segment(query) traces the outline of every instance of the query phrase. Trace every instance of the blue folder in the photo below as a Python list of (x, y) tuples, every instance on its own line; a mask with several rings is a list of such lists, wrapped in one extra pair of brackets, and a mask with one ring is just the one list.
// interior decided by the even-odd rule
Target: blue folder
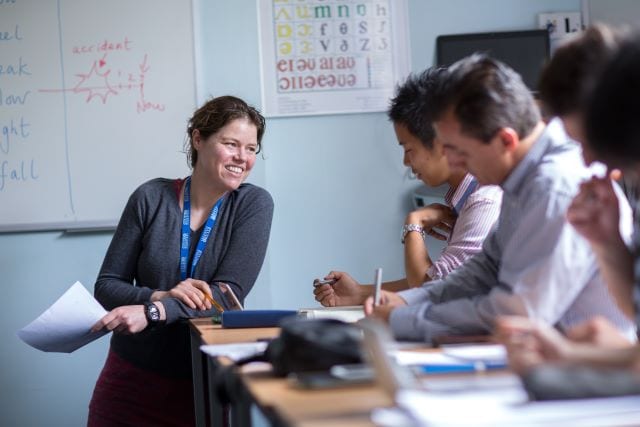
[(287, 317), (297, 315), (297, 310), (227, 310), (222, 313), (221, 318), (221, 325), (225, 328), (245, 328), (268, 327), (274, 327), (279, 326), (281, 320)]

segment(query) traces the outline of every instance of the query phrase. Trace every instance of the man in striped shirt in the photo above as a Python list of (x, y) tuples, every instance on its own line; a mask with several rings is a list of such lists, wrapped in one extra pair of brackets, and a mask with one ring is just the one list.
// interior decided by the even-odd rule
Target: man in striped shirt
[[(428, 186), (436, 187), (447, 183), (450, 187), (445, 197), (446, 204), (433, 204), (412, 212), (407, 216), (402, 231), (402, 241), (404, 245), (406, 278), (384, 283), (383, 289), (397, 291), (420, 285), (431, 280), (442, 278), (480, 251), (484, 240), (498, 217), (502, 193), (498, 186), (480, 186), (474, 177), (461, 168), (450, 168), (441, 143), (436, 137), (429, 117), (433, 90), (438, 86), (445, 69), (432, 68), (418, 75), (412, 75), (400, 86), (388, 112), (388, 116), (393, 123), (397, 138), (404, 151), (403, 163), (411, 168), (413, 173)], [(325, 278), (336, 282), (315, 287), (314, 292), (316, 299), (326, 306), (362, 304), (367, 297), (373, 293), (373, 285), (361, 285), (345, 272), (331, 271)], [(427, 235), (440, 240), (447, 240), (447, 244), (440, 257), (433, 261), (424, 242)]]

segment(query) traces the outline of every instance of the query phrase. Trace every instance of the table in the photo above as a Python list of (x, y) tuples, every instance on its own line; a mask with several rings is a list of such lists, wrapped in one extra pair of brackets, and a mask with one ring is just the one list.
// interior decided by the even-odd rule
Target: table
[(189, 319), (192, 363), (196, 419), (196, 426), (203, 427), (209, 425), (220, 426), (225, 424), (228, 417), (225, 410), (217, 399), (209, 395), (215, 374), (220, 367), (230, 362), (228, 360), (208, 357), (200, 351), (200, 346), (206, 344), (222, 344), (244, 342), (252, 342), (258, 339), (277, 337), (280, 328), (254, 328), (224, 329), (219, 325), (213, 324), (210, 318)]

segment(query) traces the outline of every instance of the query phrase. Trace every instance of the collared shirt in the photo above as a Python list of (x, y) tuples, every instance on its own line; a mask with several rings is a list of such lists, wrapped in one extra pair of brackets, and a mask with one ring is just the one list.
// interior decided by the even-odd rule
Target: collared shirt
[(501, 187), (492, 185), (480, 186), (471, 174), (467, 174), (456, 188), (450, 188), (445, 197), (446, 204), (453, 209), (457, 206), (461, 206), (456, 222), (450, 235), (446, 246), (439, 257), (427, 270), (427, 275), (433, 280), (442, 278), (455, 269), (481, 250), (483, 242), (498, 218), (502, 196)]
[(391, 311), (390, 326), (398, 339), (421, 340), (431, 341), (433, 337), (445, 334), (464, 334), (483, 333), (491, 330), (496, 316), (502, 314), (523, 315), (565, 328), (581, 323), (596, 315), (603, 315), (630, 337), (635, 336), (635, 328), (632, 322), (622, 314), (609, 294), (598, 270), (595, 256), (586, 239), (582, 238), (565, 219), (566, 210), (578, 191), (580, 182), (590, 177), (581, 157), (579, 146), (568, 140), (559, 121), (552, 121), (503, 183), (503, 197), (501, 211), (496, 226), (485, 241), (482, 251), (446, 277), (430, 285), (398, 293), (409, 304)]

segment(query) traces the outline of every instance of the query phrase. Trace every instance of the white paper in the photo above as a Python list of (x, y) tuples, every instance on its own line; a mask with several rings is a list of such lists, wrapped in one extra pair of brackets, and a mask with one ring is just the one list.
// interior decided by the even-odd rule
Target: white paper
[(485, 344), (481, 345), (455, 345), (443, 346), (442, 349), (444, 354), (451, 357), (471, 362), (478, 361), (500, 363), (507, 363), (507, 356), (505, 347), (503, 345), (495, 344)]
[(237, 361), (244, 358), (256, 355), (263, 352), (267, 346), (267, 342), (260, 341), (258, 342), (252, 342), (228, 344), (206, 345), (201, 346), (200, 350), (210, 356), (216, 357), (221, 356), (225, 356), (234, 361)]
[(86, 289), (80, 282), (75, 282), (59, 299), (37, 318), (18, 332), (18, 337), (31, 346), (42, 351), (70, 353), (90, 342), (105, 335), (109, 331), (90, 332), (91, 327), (104, 316), (107, 312)]
[(429, 352), (407, 351), (401, 350), (399, 351), (391, 351), (389, 354), (394, 357), (397, 363), (404, 366), (413, 365), (430, 365), (428, 366), (441, 365), (451, 366), (460, 365), (468, 365), (469, 362), (463, 361), (460, 359), (448, 356), (443, 353), (438, 351)]

